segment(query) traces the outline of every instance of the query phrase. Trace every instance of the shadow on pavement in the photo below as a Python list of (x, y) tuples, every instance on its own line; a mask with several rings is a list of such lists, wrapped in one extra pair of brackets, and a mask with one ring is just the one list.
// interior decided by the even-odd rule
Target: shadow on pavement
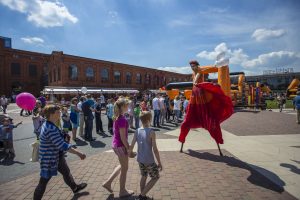
[(78, 137), (76, 141), (76, 146), (85, 146), (89, 144), (83, 140), (79, 139)]
[(294, 160), (290, 160), (297, 163), (298, 164), (300, 164), (300, 161)]
[[(199, 159), (209, 160), (209, 161), (226, 163), (228, 166), (241, 168), (242, 169), (248, 170), (251, 174), (247, 179), (249, 182), (255, 185), (280, 193), (282, 193), (284, 190), (283, 186), (285, 186), (285, 182), (280, 179), (277, 175), (272, 172), (260, 167), (253, 165), (251, 165), (251, 167), (246, 163), (233, 157), (223, 156), (223, 157), (206, 152), (199, 152), (191, 150), (188, 150), (187, 155), (198, 158)], [(272, 178), (273, 182), (267, 178), (261, 174), (260, 173), (266, 174), (267, 176)], [(279, 184), (279, 185), (275, 184), (274, 181), (275, 182)]]
[(86, 196), (90, 194), (89, 192), (82, 192), (80, 193), (74, 194), (73, 198), (72, 199), (72, 200), (76, 200), (80, 198), (81, 197)]
[(111, 194), (105, 199), (108, 200), (136, 200), (137, 198), (138, 197), (134, 195), (127, 197), (121, 197), (123, 198), (117, 197), (115, 198), (113, 194)]
[(7, 166), (14, 165), (12, 164), (17, 164), (24, 165), (25, 163), (18, 161), (16, 161), (12, 158), (8, 158), (6, 154), (1, 152), (0, 155), (0, 165)]
[(103, 148), (107, 145), (106, 144), (100, 141), (99, 141), (95, 140), (97, 141), (92, 141), (90, 142), (90, 146), (93, 148)]
[(290, 169), (290, 171), (296, 174), (300, 174), (300, 169), (297, 167), (291, 164), (285, 163), (281, 163), (280, 166)]
[(300, 146), (291, 146), (289, 147), (300, 148)]

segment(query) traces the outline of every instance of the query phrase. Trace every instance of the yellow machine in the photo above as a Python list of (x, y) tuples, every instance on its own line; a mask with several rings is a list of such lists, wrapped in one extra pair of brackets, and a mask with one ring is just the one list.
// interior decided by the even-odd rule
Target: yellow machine
[(296, 96), (297, 90), (298, 92), (300, 82), (299, 80), (295, 78), (294, 80), (293, 78), (293, 80), (288, 87), (287, 90), (286, 94), (287, 98), (292, 99)]

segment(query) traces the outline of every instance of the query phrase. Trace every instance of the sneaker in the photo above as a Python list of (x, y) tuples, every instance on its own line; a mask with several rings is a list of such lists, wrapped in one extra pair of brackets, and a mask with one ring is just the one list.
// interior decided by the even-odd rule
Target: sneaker
[(86, 188), (87, 184), (86, 183), (82, 183), (78, 185), (77, 186), (73, 191), (74, 194), (77, 193), (85, 188)]

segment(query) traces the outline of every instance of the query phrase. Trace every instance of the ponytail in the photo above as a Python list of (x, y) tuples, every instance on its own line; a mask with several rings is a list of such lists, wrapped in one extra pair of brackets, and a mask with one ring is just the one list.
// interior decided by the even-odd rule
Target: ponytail
[(129, 104), (129, 101), (127, 99), (120, 97), (114, 104), (114, 112), (113, 119), (114, 121), (118, 119), (119, 117), (119, 116), (123, 114), (122, 111), (122, 107), (123, 107)]

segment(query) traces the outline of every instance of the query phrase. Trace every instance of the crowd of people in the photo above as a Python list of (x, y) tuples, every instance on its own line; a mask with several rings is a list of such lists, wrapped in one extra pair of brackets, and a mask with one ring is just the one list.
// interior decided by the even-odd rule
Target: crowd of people
[[(77, 149), (76, 143), (80, 137), (86, 141), (95, 141), (92, 135), (94, 124), (97, 133), (101, 135), (106, 135), (102, 122), (103, 115), (106, 115), (108, 122), (107, 131), (112, 137), (112, 147), (119, 160), (119, 164), (114, 170), (111, 175), (103, 184), (104, 188), (113, 193), (111, 186), (112, 181), (120, 174), (120, 191), (119, 195), (122, 197), (132, 195), (133, 191), (127, 190), (125, 186), (128, 167), (128, 161), (129, 157), (134, 157), (133, 148), (136, 142), (138, 147), (137, 158), (141, 173), (141, 192), (137, 199), (147, 199), (146, 193), (152, 188), (159, 178), (159, 172), (162, 168), (158, 150), (155, 141), (155, 133), (151, 126), (156, 127), (161, 127), (167, 122), (171, 122), (178, 123), (185, 111), (188, 101), (183, 97), (178, 96), (172, 101), (165, 95), (158, 94), (154, 95), (146, 94), (139, 98), (135, 96), (118, 96), (107, 99), (102, 95), (98, 98), (94, 98), (89, 94), (83, 96), (71, 98), (69, 104), (63, 99), (58, 103), (47, 102), (43, 96), (36, 99), (36, 106), (32, 111), (28, 111), (28, 115), (32, 115), (33, 130), (39, 144), (40, 179), (34, 193), (34, 199), (41, 199), (44, 193), (49, 180), (59, 172), (62, 174), (65, 182), (71, 189), (75, 193), (87, 187), (86, 183), (76, 184), (64, 156), (65, 152), (73, 153), (81, 159), (85, 159), (86, 155)], [(12, 130), (22, 123), (14, 125), (11, 119), (6, 117), (0, 127), (2, 136), (5, 128), (6, 139), (4, 145), (7, 153), (10, 157), (14, 157)], [(128, 141), (128, 130), (134, 130), (135, 132), (133, 140), (130, 145)], [(151, 178), (147, 184), (147, 176)], [(154, 110), (154, 115), (152, 118), (152, 110)]]
[[(68, 112), (68, 108), (62, 105), (60, 106), (51, 104), (47, 105), (43, 108), (41, 102), (37, 100), (36, 108), (33, 111), (35, 127), (35, 132), (40, 142), (39, 153), (39, 159), (41, 168), (40, 173), (40, 179), (34, 193), (34, 199), (40, 199), (42, 198), (49, 180), (59, 172), (63, 175), (63, 179), (73, 192), (76, 193), (87, 187), (86, 183), (77, 184), (74, 180), (64, 156), (64, 152), (73, 153), (83, 160), (86, 158), (86, 155), (75, 148), (70, 142), (70, 137), (66, 137), (67, 133), (72, 130), (72, 140), (76, 142), (77, 136), (77, 129), (80, 124), (80, 113), (82, 112), (85, 126), (84, 139), (92, 141), (91, 132), (93, 129), (93, 121), (95, 118), (96, 124), (96, 131), (99, 133), (104, 133), (101, 121), (101, 111), (104, 106), (98, 97), (95, 103), (90, 94), (80, 97), (79, 103), (76, 98), (71, 99), (70, 112)], [(140, 185), (141, 191), (137, 199), (149, 199), (146, 195), (159, 178), (159, 170), (162, 170), (162, 165), (156, 143), (154, 130), (150, 127), (152, 116), (151, 111), (147, 110), (144, 111), (134, 104), (132, 97), (126, 98), (121, 96), (117, 99), (108, 99), (107, 104), (105, 107), (107, 117), (109, 120), (108, 130), (112, 136), (112, 147), (119, 160), (119, 164), (113, 171), (106, 181), (104, 181), (102, 186), (111, 193), (113, 193), (111, 185), (113, 180), (120, 174), (120, 186), (119, 197), (126, 197), (135, 193), (131, 190), (126, 189), (126, 178), (129, 158), (137, 156), (137, 161), (139, 165), (141, 174), (141, 180)], [(133, 115), (138, 115), (138, 120), (142, 122), (141, 127), (137, 126), (133, 139), (130, 146), (128, 139), (128, 131), (133, 122)], [(139, 144), (137, 153), (133, 153), (135, 143)], [(151, 178), (147, 183), (147, 176)], [(62, 126), (59, 124), (62, 120)]]

